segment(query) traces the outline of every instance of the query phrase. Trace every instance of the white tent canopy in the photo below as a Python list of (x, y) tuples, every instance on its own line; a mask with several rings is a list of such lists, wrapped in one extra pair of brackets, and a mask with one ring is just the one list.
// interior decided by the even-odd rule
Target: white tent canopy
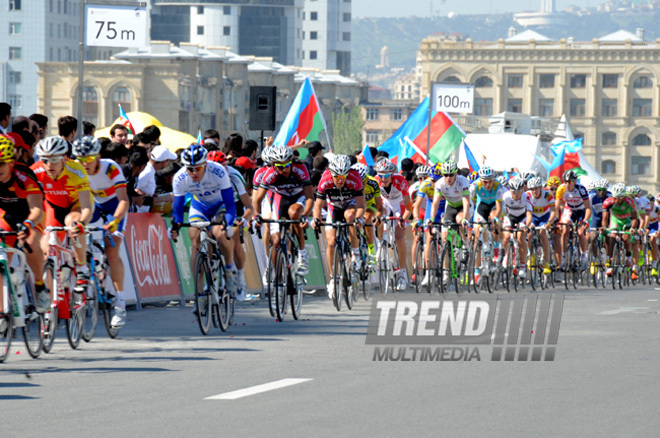
[[(488, 165), (498, 172), (509, 171), (513, 168), (524, 171), (534, 170), (545, 176), (546, 171), (533, 155), (537, 155), (547, 159), (541, 149), (538, 136), (508, 133), (489, 134), (481, 133), (471, 133), (466, 136), (465, 141), (476, 160), (479, 166)], [(469, 167), (463, 145), (459, 149), (458, 168)]]

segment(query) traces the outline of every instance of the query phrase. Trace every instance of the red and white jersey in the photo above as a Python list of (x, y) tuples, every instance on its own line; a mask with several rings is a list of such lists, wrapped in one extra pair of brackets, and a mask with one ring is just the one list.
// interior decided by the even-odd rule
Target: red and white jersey
[(548, 190), (542, 189), (541, 195), (538, 200), (533, 197), (532, 190), (525, 193), (529, 198), (532, 208), (533, 216), (538, 217), (542, 217), (549, 213), (551, 208), (554, 208), (555, 204), (555, 199), (552, 193)]
[(304, 190), (304, 187), (311, 185), (310, 177), (306, 166), (300, 162), (293, 162), (289, 177), (285, 177), (274, 167), (269, 168), (264, 174), (259, 187), (264, 188), (272, 192), (283, 196), (290, 197), (301, 194)]
[(390, 187), (385, 187), (380, 180), (379, 183), (383, 201), (394, 207), (404, 203), (404, 196), (409, 196), (408, 184), (406, 180), (402, 175), (394, 174), (392, 177), (392, 181)]
[(326, 170), (322, 175), (315, 196), (317, 198), (326, 200), (332, 206), (341, 208), (346, 206), (358, 196), (363, 195), (363, 184), (360, 176), (358, 172), (354, 170), (350, 170), (347, 176), (344, 187), (340, 188), (336, 187), (330, 171)]
[(262, 179), (266, 172), (270, 167), (268, 166), (262, 166), (255, 171), (253, 178), (253, 182), (252, 186), (256, 188), (260, 186)]

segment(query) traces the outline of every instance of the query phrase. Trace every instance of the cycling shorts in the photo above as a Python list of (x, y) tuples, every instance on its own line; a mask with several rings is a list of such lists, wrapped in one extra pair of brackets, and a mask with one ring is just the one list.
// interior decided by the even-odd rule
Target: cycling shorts
[(630, 228), (630, 227), (632, 223), (632, 219), (620, 219), (614, 216), (613, 215), (610, 219), (610, 225), (609, 229), (615, 229), (619, 231), (624, 231)]
[(473, 217), (472, 221), (481, 223), (489, 221), (490, 215), (496, 204), (495, 203), (489, 204), (482, 202), (481, 201), (478, 205)]
[(525, 221), (526, 217), (526, 213), (518, 216), (506, 215), (505, 216), (502, 223), (503, 228), (514, 228)]
[[(271, 216), (271, 220), (288, 219), (289, 215), (288, 211), (291, 206), (298, 204), (304, 207), (307, 198), (302, 193), (291, 196), (285, 196), (277, 193), (273, 195)], [(270, 233), (279, 233), (279, 224), (272, 223), (274, 224), (270, 224)]]
[[(116, 197), (102, 204), (95, 202), (93, 216), (91, 222), (92, 224), (100, 219), (103, 219), (103, 223), (106, 224), (113, 220), (108, 216), (112, 217), (115, 212), (117, 207), (119, 203), (119, 199)], [(118, 225), (116, 231), (112, 234), (123, 238), (124, 235), (126, 220), (127, 216), (125, 215), (121, 222)]]
[(581, 221), (585, 216), (585, 209), (576, 210), (572, 210), (567, 208), (565, 208), (562, 213), (561, 220), (562, 223), (567, 223), (572, 224)]
[(539, 217), (535, 216), (533, 216), (533, 225), (536, 227), (542, 226), (548, 223), (551, 214), (552, 213), (548, 212), (544, 215)]

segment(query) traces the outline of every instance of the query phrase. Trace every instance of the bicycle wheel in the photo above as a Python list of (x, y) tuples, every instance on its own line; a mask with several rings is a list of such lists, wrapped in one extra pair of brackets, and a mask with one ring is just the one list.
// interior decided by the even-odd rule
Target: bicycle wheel
[(216, 287), (218, 295), (218, 304), (214, 306), (215, 319), (217, 320), (217, 324), (221, 331), (226, 332), (229, 326), (231, 325), (233, 300), (226, 288), (226, 272), (224, 262), (220, 261), (217, 272)]
[(415, 289), (416, 293), (420, 293), (423, 289), (421, 285), (422, 281), (426, 274), (426, 270), (424, 264), (424, 251), (423, 234), (419, 233), (422, 235), (417, 245), (415, 256), (414, 265), (413, 269), (415, 277)]
[(441, 294), (442, 290), (440, 284), (442, 279), (442, 266), (439, 262), (439, 253), (441, 250), (438, 246), (436, 239), (432, 239), (430, 243), (429, 254), (429, 260), (426, 269), (428, 273), (429, 279), (428, 283), (425, 287), (426, 292), (430, 294), (433, 290), (435, 284)]
[(347, 266), (344, 267), (346, 277), (344, 282), (345, 286), (344, 290), (346, 303), (349, 310), (352, 310), (354, 303), (354, 298), (357, 288), (358, 284), (357, 279), (357, 273), (353, 270), (352, 266), (352, 262), (349, 261)]
[(602, 243), (599, 243), (598, 248), (598, 260), (599, 280), (602, 287), (604, 288), (607, 286), (606, 265), (608, 259), (606, 249)]
[(569, 238), (569, 245), (565, 254), (564, 267), (563, 271), (564, 275), (564, 281), (565, 289), (568, 290), (571, 282), (572, 277), (571, 273), (573, 254), (573, 248), (571, 240)]
[[(4, 313), (0, 313), (0, 328), (3, 328), (0, 332), (0, 363), (4, 362), (8, 356), (12, 340), (13, 332), (13, 310), (8, 296), (6, 296)], [(7, 276), (5, 276), (5, 283), (7, 280)], [(0, 293), (4, 293), (4, 291), (0, 291)]]
[(337, 245), (335, 248), (334, 258), (333, 259), (333, 271), (334, 293), (332, 299), (335, 307), (339, 312), (341, 309), (344, 280), (344, 272), (342, 260), (341, 249), (341, 245)]
[[(369, 300), (371, 293), (370, 271), (369, 262), (369, 255), (361, 245), (361, 257), (360, 270), (358, 271), (359, 279), (359, 287), (365, 301)], [(356, 299), (357, 301), (357, 294)]]
[(505, 268), (503, 272), (503, 278), (507, 292), (511, 293), (511, 287), (513, 284), (513, 243), (509, 240), (505, 250), (506, 264)]
[(589, 277), (590, 281), (593, 285), (597, 290), (599, 281), (598, 274), (598, 246), (595, 240), (588, 245), (588, 259)]
[(275, 304), (275, 299), (274, 295), (275, 291), (273, 280), (275, 276), (274, 271), (274, 267), (272, 263), (272, 258), (270, 253), (268, 251), (266, 273), (267, 271), (267, 291), (268, 299), (269, 311), (272, 317), (276, 317)]
[(529, 283), (533, 291), (536, 291), (538, 286), (540, 289), (539, 280), (539, 261), (537, 249), (538, 245), (534, 238), (530, 246), (528, 259), (527, 263), (528, 267)]
[(573, 289), (577, 289), (578, 283), (580, 279), (581, 275), (581, 257), (580, 250), (578, 244), (573, 251), (573, 256), (571, 260), (571, 273)]
[[(378, 252), (378, 257), (377, 261), (378, 265), (378, 275), (380, 291), (381, 293), (386, 294), (389, 292), (389, 287), (390, 285), (389, 280), (390, 272), (387, 243), (384, 241), (382, 241), (379, 247)], [(332, 273), (336, 272), (334, 269)]]
[(445, 263), (449, 264), (447, 253), (448, 249), (448, 243), (440, 244), (440, 251), (439, 256), (437, 262), (437, 269), (440, 273), (439, 277), (440, 277), (439, 285), (440, 293), (443, 294), (447, 293), (449, 291), (450, 283), (450, 268), (445, 268)]
[(25, 321), (25, 325), (22, 329), (25, 344), (29, 354), (33, 358), (37, 358), (42, 350), (43, 344), (43, 316), (37, 312), (34, 302), (36, 298), (34, 285), (30, 273), (26, 268), (24, 275), (26, 280), (25, 285), (24, 299), (26, 303), (24, 307)]
[(101, 291), (99, 295), (99, 301), (98, 305), (103, 314), (104, 324), (108, 335), (111, 339), (115, 339), (119, 331), (119, 329), (112, 326), (111, 322), (112, 318), (112, 312), (113, 308), (112, 297), (105, 288), (101, 284)]
[(290, 301), (291, 305), (292, 315), (295, 320), (299, 319), (301, 312), (302, 305), (303, 299), (303, 290), (302, 286), (303, 282), (303, 278), (299, 275), (295, 275), (294, 293), (290, 294)]
[(214, 287), (206, 254), (201, 253), (197, 256), (195, 272), (195, 301), (197, 321), (203, 335), (207, 335), (211, 326), (213, 300), (212, 299), (212, 288)]
[[(65, 325), (68, 342), (72, 349), (76, 349), (79, 345), (82, 334), (82, 314), (84, 302), (81, 295), (78, 299), (76, 293), (74, 292), (75, 282), (74, 272), (73, 271), (69, 274), (69, 278), (65, 295), (68, 298), (70, 313)], [(77, 305), (76, 301), (80, 301)]]
[(543, 273), (545, 266), (545, 256), (542, 245), (537, 242), (535, 255), (536, 259), (537, 275), (537, 283), (541, 290), (545, 290), (547, 288), (546, 277)]
[(283, 321), (286, 308), (286, 301), (289, 284), (289, 276), (286, 257), (285, 253), (280, 249), (278, 249), (276, 259), (275, 284), (275, 294), (276, 314), (279, 321)]
[[(474, 248), (473, 255), (469, 258), (468, 271), (469, 283), (468, 292), (471, 286), (475, 293), (480, 293), (481, 284), (477, 284), (476, 277), (476, 255), (481, 253), (482, 257), (481, 259), (482, 265), (484, 261), (482, 251), (482, 242), (477, 240), (473, 247), (471, 242), (470, 248)], [(480, 277), (479, 279), (480, 283), (484, 281), (481, 277), (481, 268), (480, 271)]]
[[(55, 303), (44, 315), (44, 319), (43, 332), (42, 336), (44, 340), (42, 349), (45, 353), (49, 353), (51, 351), (56, 335), (56, 331), (58, 324), (58, 309)], [(44, 280), (45, 284), (49, 285), (51, 293), (57, 294), (58, 285), (56, 276), (54, 274), (54, 263), (52, 259), (49, 259), (46, 263), (44, 273)]]
[(82, 324), (82, 331), (81, 335), (83, 340), (86, 342), (90, 342), (94, 335), (98, 320), (99, 307), (97, 287), (96, 274), (94, 273), (85, 292), (84, 299), (85, 305), (81, 312)]

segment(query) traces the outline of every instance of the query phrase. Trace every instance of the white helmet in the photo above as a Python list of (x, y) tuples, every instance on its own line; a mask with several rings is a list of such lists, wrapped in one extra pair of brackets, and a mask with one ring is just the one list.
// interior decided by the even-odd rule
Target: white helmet
[(612, 193), (613, 197), (620, 197), (625, 196), (626, 192), (626, 188), (625, 184), (621, 183), (616, 183), (612, 188)]
[(293, 157), (293, 152), (290, 147), (281, 145), (271, 146), (270, 157), (272, 162), (276, 162), (281, 163), (291, 161)]
[(341, 154), (335, 156), (330, 162), (328, 167), (330, 171), (333, 175), (346, 175), (350, 172), (351, 164), (350, 158), (346, 155)]
[(375, 164), (374, 169), (377, 173), (382, 174), (393, 173), (397, 171), (397, 167), (390, 160), (386, 158), (384, 158), (380, 160)]
[(46, 138), (39, 142), (36, 149), (37, 154), (39, 157), (48, 156), (52, 156), (65, 155), (68, 151), (69, 147), (67, 141), (61, 137), (57, 136), (52, 136)]
[(367, 166), (361, 163), (355, 163), (351, 168), (352, 170), (356, 170), (359, 174), (362, 180), (366, 179), (368, 174), (368, 170)]

